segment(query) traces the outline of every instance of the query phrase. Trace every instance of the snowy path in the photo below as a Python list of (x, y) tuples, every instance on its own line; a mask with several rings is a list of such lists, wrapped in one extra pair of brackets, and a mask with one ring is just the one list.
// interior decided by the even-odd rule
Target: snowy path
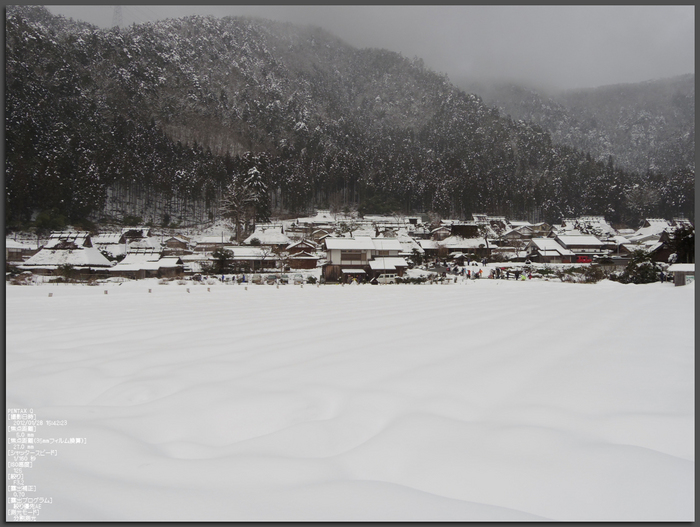
[(595, 285), (484, 280), (446, 286), (254, 286), (158, 285), (154, 280), (101, 286), (6, 286), (7, 408), (33, 408), (38, 419), (68, 420), (64, 428), (40, 427), (37, 436), (61, 435), (88, 438), (85, 445), (61, 445), (58, 455), (39, 459), (25, 477), (40, 495), (54, 497), (42, 510), (39, 520), (530, 520), (693, 520), (694, 510), (694, 286), (624, 285), (605, 281)]

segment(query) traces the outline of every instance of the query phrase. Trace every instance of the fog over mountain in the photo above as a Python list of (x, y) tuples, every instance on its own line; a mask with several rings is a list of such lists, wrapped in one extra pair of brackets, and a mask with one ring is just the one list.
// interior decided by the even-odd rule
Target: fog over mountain
[[(422, 59), (375, 48), (358, 48), (319, 27), (236, 17), (190, 17), (106, 29), (57, 17), (40, 7), (8, 7), (6, 25), (6, 223), (19, 225), (41, 211), (79, 221), (136, 215), (159, 224), (167, 219), (189, 224), (216, 219), (223, 191), (232, 185), (248, 185), (258, 189), (256, 207), (260, 218), (311, 211), (316, 207), (378, 212), (430, 211), (449, 217), (469, 217), (474, 211), (551, 221), (578, 214), (603, 214), (616, 223), (635, 223), (645, 216), (693, 215), (694, 203), (694, 165), (656, 166), (640, 173), (626, 169), (616, 159), (556, 142), (544, 125), (512, 118), (452, 84), (447, 76), (431, 70)], [(695, 102), (678, 99), (682, 109)]]
[(601, 160), (612, 159), (614, 163), (628, 170), (642, 173), (653, 172), (670, 173), (680, 170), (695, 171), (695, 140), (694, 133), (695, 111), (695, 74), (690, 74), (671, 78), (630, 84), (619, 84), (595, 88), (559, 91), (540, 91), (511, 83), (466, 83), (460, 86), (470, 93), (475, 93), (482, 97), (485, 103), (496, 106), (504, 115), (537, 123), (550, 133), (553, 141), (584, 150)]
[[(643, 81), (694, 73), (695, 49), (694, 5), (529, 5), (435, 5), (318, 5), (310, 6), (288, 5), (209, 5), (144, 6), (130, 5), (120, 7), (122, 26), (193, 15), (232, 16), (249, 16), (302, 25), (313, 25), (324, 29), (357, 48), (381, 48), (397, 52), (408, 58), (420, 57), (428, 68), (448, 76), (456, 84), (466, 80), (507, 81), (557, 89), (581, 88)], [(108, 28), (114, 24), (114, 6), (81, 6), (48, 6), (49, 11)]]

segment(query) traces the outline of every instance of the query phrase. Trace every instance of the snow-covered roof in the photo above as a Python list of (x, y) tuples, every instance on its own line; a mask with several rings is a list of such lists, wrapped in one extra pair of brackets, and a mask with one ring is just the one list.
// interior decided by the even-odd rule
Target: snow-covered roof
[(585, 234), (578, 229), (573, 226), (567, 225), (557, 229), (557, 232), (566, 233), (565, 235), (576, 236), (581, 236)]
[(143, 270), (153, 271), (157, 271), (160, 267), (158, 265), (157, 261), (155, 262), (148, 262), (134, 263), (130, 264), (121, 262), (110, 269), (111, 272), (121, 272), (128, 271), (132, 272)]
[(319, 248), (321, 246), (315, 242), (311, 240), (306, 239), (302, 239), (287, 246), (286, 249), (288, 250), (299, 247), (306, 246), (307, 246), (314, 249), (315, 250)]
[(415, 250), (422, 254), (425, 252), (417, 240), (407, 235), (399, 234), (398, 239), (401, 246), (401, 253), (412, 254), (413, 250)]
[(158, 261), (161, 257), (160, 252), (156, 251), (142, 251), (128, 254), (114, 267), (124, 265), (139, 264), (145, 262), (153, 262)]
[(371, 237), (346, 238), (331, 238), (329, 237), (324, 240), (327, 250), (334, 250), (338, 249), (343, 250), (374, 250), (375, 246)]
[(667, 220), (663, 218), (645, 218), (645, 222), (649, 224), (650, 226), (655, 224), (657, 225), (666, 227), (671, 225), (671, 223)]
[(558, 254), (562, 256), (574, 256), (573, 252), (559, 244), (554, 238), (534, 238), (529, 242), (535, 246), (539, 253), (544, 256), (550, 256), (554, 254)]
[(402, 246), (400, 242), (397, 238), (374, 238), (373, 241), (375, 250), (380, 251), (402, 251)]
[(315, 216), (311, 217), (298, 218), (297, 220), (299, 223), (310, 224), (326, 224), (333, 223), (336, 221), (334, 217), (329, 210), (318, 210)]
[(667, 270), (670, 272), (690, 272), (694, 273), (694, 263), (677, 263), (669, 266)]
[(119, 244), (123, 234), (117, 233), (101, 233), (92, 237), (92, 241), (94, 245), (110, 245)]
[(345, 233), (342, 237), (354, 238), (369, 237), (373, 237), (377, 231), (375, 229), (370, 227), (371, 228), (361, 228), (351, 232)]
[(455, 224), (474, 224), (474, 222), (470, 221), (464, 221), (456, 219), (441, 219), (440, 223), (444, 226), (448, 226), (448, 227)]
[(511, 238), (521, 236), (519, 237), (524, 237), (533, 233), (532, 225), (522, 225), (514, 228), (509, 229), (502, 234), (501, 236), (505, 238)]
[(257, 230), (247, 238), (244, 241), (245, 244), (250, 244), (253, 239), (258, 239), (262, 245), (285, 245), (291, 242), (290, 238), (277, 229), (266, 229), (264, 230)]
[(656, 251), (664, 246), (664, 242), (657, 242), (647, 246), (647, 251), (651, 253)]
[(590, 235), (560, 235), (556, 237), (560, 242), (562, 244), (567, 247), (574, 246), (602, 247), (603, 243), (597, 237)]
[(464, 238), (460, 236), (451, 236), (437, 243), (450, 249), (475, 249), (489, 247), (486, 239), (482, 237), (474, 238)]
[(619, 235), (616, 235), (609, 238), (608, 241), (612, 241), (617, 245), (629, 244), (629, 239), (623, 236)]
[(121, 229), (121, 235), (128, 233), (138, 234), (140, 237), (149, 237), (151, 229), (148, 227), (126, 227)]
[(213, 235), (207, 236), (202, 236), (195, 238), (196, 244), (231, 244), (230, 235), (222, 234), (217, 236)]
[(179, 257), (175, 256), (164, 256), (157, 262), (161, 268), (171, 268), (183, 265), (182, 261)]
[(438, 241), (434, 240), (418, 240), (418, 242), (423, 249), (426, 250), (436, 250), (440, 247)]
[(365, 250), (388, 251), (393, 251), (402, 252), (402, 245), (398, 238), (372, 238), (368, 236), (363, 236), (352, 238), (326, 238), (325, 242), (327, 250)]
[(165, 237), (164, 242), (168, 242), (169, 241), (174, 240), (178, 242), (188, 244), (189, 240), (184, 237), (180, 236), (172, 236), (167, 238), (166, 239)]
[(485, 233), (488, 238), (495, 239), (499, 238), (508, 228), (507, 223), (498, 223), (494, 222), (482, 225), (481, 229), (486, 229)]
[(683, 227), (681, 226), (693, 227), (693, 225), (691, 221), (686, 218), (673, 218), (672, 222), (675, 227)]
[(214, 260), (211, 255), (203, 253), (197, 253), (199, 254), (183, 255), (178, 256), (184, 263), (199, 262), (206, 262)]
[(207, 237), (206, 239), (200, 240), (193, 243), (194, 248), (200, 251), (204, 250), (206, 248), (219, 248), (225, 245), (229, 245), (236, 244), (235, 240), (233, 241), (226, 236), (222, 242), (221, 237)]
[(56, 231), (51, 233), (48, 241), (44, 246), (44, 248), (52, 248), (62, 246), (70, 245), (72, 244), (78, 247), (82, 247), (91, 244), (91, 239), (88, 231)]
[(641, 244), (629, 243), (628, 243), (620, 245), (623, 247), (631, 253), (637, 251), (647, 252), (648, 250), (648, 246)]
[[(153, 259), (149, 259), (149, 255), (145, 254), (141, 254), (137, 255), (128, 255), (124, 260), (113, 267), (110, 271), (114, 272), (127, 271), (136, 271), (143, 270), (156, 271), (165, 268), (175, 268), (183, 265), (183, 261), (178, 256), (169, 256)], [(140, 256), (143, 258), (134, 258), (128, 259), (131, 256)]]
[(400, 224), (407, 223), (407, 219), (398, 216), (388, 215), (364, 215), (363, 219), (368, 222), (372, 223), (385, 224)]
[(75, 249), (53, 249), (44, 247), (36, 254), (24, 262), (23, 267), (35, 267), (48, 268), (57, 267), (63, 265), (71, 265), (74, 267), (109, 267), (113, 264), (95, 247), (82, 247)]
[(573, 224), (578, 228), (597, 235), (611, 235), (616, 233), (615, 229), (606, 221), (604, 216), (581, 216), (574, 220), (566, 220), (569, 221), (573, 221)]
[(154, 251), (140, 251), (138, 252), (130, 253), (125, 256), (123, 260), (116, 264), (112, 269), (114, 272), (125, 271), (152, 270), (157, 270), (158, 268), (155, 264), (160, 258), (160, 252)]
[(212, 255), (207, 253), (196, 253), (192, 254), (181, 254), (179, 259), (185, 262), (209, 262), (214, 259)]
[(651, 219), (647, 219), (649, 226), (640, 228), (632, 235), (627, 238), (632, 242), (637, 242), (639, 243), (650, 240), (655, 238), (658, 239), (664, 231), (671, 228), (670, 223), (665, 220)]
[(259, 259), (264, 259), (271, 260), (278, 259), (277, 255), (264, 248), (255, 246), (231, 246), (224, 248), (233, 252), (233, 259), (236, 260)]
[(146, 237), (144, 238), (138, 238), (133, 241), (129, 242), (127, 246), (127, 252), (131, 252), (141, 250), (153, 250), (161, 248), (161, 242), (160, 238), (156, 237)]
[(371, 270), (394, 270), (398, 267), (408, 267), (408, 263), (406, 261), (403, 257), (381, 257), (373, 259), (369, 263)]

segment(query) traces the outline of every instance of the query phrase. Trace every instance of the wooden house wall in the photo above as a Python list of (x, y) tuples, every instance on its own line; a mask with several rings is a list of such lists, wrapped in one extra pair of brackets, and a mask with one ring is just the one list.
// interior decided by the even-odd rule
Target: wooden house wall
[(290, 268), (295, 269), (303, 269), (307, 270), (311, 269), (315, 269), (317, 265), (317, 260), (309, 259), (299, 259), (289, 258), (289, 264)]

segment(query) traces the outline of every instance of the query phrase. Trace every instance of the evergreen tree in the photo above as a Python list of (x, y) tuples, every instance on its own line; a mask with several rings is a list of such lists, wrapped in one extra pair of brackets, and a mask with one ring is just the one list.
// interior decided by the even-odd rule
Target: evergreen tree
[(694, 227), (685, 225), (678, 228), (671, 233), (671, 245), (676, 255), (676, 263), (694, 263), (695, 244), (694, 241)]
[(212, 253), (212, 257), (214, 261), (214, 271), (218, 274), (224, 274), (230, 271), (233, 260), (234, 253), (231, 250), (218, 248)]
[(263, 178), (262, 174), (257, 167), (253, 167), (248, 170), (244, 184), (255, 195), (254, 204), (254, 222), (269, 222), (271, 214), (270, 205), (270, 201), (268, 193), (268, 187)]
[(656, 263), (652, 261), (651, 257), (644, 250), (637, 250), (632, 253), (629, 262), (622, 274), (617, 278), (620, 282), (625, 283), (644, 284), (656, 282), (660, 280), (661, 267)]

